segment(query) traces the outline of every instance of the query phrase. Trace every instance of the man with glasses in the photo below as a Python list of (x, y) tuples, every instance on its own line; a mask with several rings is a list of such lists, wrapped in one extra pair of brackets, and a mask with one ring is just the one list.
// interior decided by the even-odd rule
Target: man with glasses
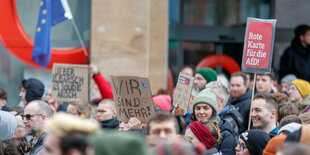
[(48, 104), (40, 100), (36, 100), (32, 101), (26, 106), (24, 110), (24, 114), (22, 115), (23, 121), (26, 127), (26, 136), (27, 134), (26, 141), (31, 144), (32, 144), (32, 148), (28, 155), (34, 155), (39, 153), (43, 148), (43, 140), (47, 133), (45, 131), (43, 127), (44, 127), (44, 122), (45, 122), (47, 118), (52, 116), (52, 112), (50, 106), (49, 108)]
[(289, 100), (294, 103), (296, 103), (299, 109), (302, 113), (310, 111), (310, 94), (310, 86), (309, 82), (301, 79), (297, 79), (293, 81), (292, 82), (289, 88), (288, 92), (289, 96)]

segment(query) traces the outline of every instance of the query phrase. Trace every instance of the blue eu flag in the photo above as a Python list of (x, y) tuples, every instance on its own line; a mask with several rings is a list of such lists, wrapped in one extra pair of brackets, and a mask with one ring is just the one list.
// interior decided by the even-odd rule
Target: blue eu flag
[(70, 9), (68, 13), (68, 7), (67, 3), (62, 3), (66, 0), (41, 0), (40, 5), (40, 10), (36, 29), (36, 33), (35, 38), (32, 55), (32, 60), (44, 68), (48, 65), (51, 59), (51, 43), (50, 39), (51, 33), (51, 28), (52, 26), (61, 22), (68, 19), (72, 18), (72, 16), (70, 11)]

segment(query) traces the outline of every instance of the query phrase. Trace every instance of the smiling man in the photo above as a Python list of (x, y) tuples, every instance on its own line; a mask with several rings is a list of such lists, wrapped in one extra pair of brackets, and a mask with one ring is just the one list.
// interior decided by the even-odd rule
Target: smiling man
[(275, 97), (273, 95), (266, 93), (257, 93), (259, 94), (255, 95), (254, 100), (252, 104), (252, 113), (251, 117), (253, 122), (253, 126), (266, 132), (273, 136), (277, 135), (278, 131), (278, 126), (276, 126), (277, 113), (278, 109)]

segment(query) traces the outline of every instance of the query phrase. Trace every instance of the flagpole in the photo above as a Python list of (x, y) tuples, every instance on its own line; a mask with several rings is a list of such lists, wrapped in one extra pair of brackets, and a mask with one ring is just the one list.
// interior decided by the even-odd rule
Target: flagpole
[(76, 32), (81, 45), (84, 52), (84, 54), (88, 59), (88, 55), (83, 41), (80, 35), (79, 31), (75, 22), (74, 18), (71, 19), (71, 20), (74, 28)]

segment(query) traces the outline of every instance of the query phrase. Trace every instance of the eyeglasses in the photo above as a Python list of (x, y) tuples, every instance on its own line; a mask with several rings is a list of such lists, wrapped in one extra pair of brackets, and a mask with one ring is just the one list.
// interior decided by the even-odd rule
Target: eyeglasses
[(103, 113), (107, 111), (104, 110), (97, 110), (98, 113)]
[(22, 119), (24, 120), (26, 117), (26, 120), (30, 120), (32, 118), (30, 117), (36, 116), (40, 116), (44, 114), (27, 114), (25, 115), (21, 115)]
[(239, 142), (238, 143), (238, 147), (239, 145), (242, 151), (243, 151), (248, 148), (246, 145), (242, 144)]
[(288, 90), (296, 90), (298, 89), (294, 86), (292, 86), (288, 88), (290, 89)]

